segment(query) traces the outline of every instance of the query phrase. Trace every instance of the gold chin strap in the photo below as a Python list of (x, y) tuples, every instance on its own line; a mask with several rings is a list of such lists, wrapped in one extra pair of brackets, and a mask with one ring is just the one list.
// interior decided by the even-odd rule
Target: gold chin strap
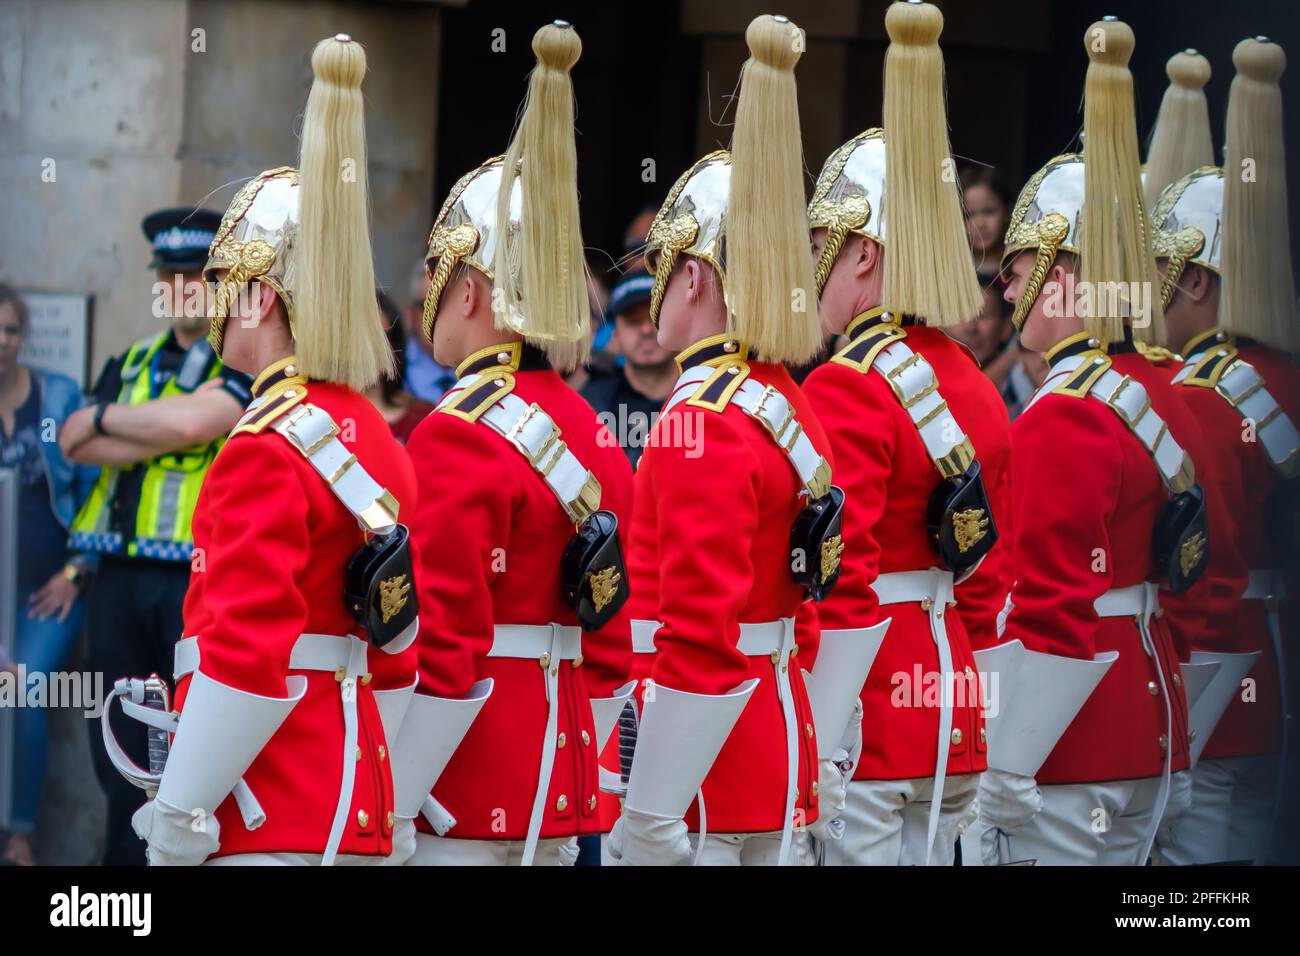
[(815, 278), (818, 296), (823, 292), (831, 270), (846, 238), (851, 230), (861, 228), (870, 218), (870, 204), (864, 195), (847, 196), (839, 203), (822, 200), (815, 202), (809, 210), (809, 218), (826, 223), (827, 236), (815, 267)]
[(1029, 312), (1040, 293), (1048, 272), (1052, 265), (1059, 249), (1069, 232), (1069, 221), (1060, 213), (1048, 213), (1036, 226), (1038, 245), (1035, 262), (1013, 312), (1012, 321), (1017, 331), (1022, 331)]
[(462, 223), (452, 228), (440, 227), (431, 232), (426, 260), (437, 258), (437, 263), (430, 276), (430, 284), (424, 303), (422, 325), (425, 338), (431, 338), (437, 306), (441, 295), (455, 267), (478, 247), (479, 235), (477, 230), (471, 223)]
[(1177, 232), (1172, 238), (1168, 261), (1161, 287), (1162, 310), (1167, 310), (1188, 262), (1203, 250), (1205, 241), (1205, 237), (1201, 230), (1193, 226), (1187, 226)]
[(210, 322), (208, 338), (215, 354), (220, 357), (224, 340), (224, 327), (229, 316), (230, 307), (247, 283), (268, 273), (275, 260), (274, 248), (262, 239), (254, 239), (244, 244), (239, 250), (238, 258), (217, 290)]
[(650, 314), (652, 323), (657, 329), (660, 308), (665, 290), (679, 254), (693, 244), (698, 232), (698, 223), (691, 214), (682, 214), (669, 221), (660, 224), (655, 237), (659, 242), (660, 253), (653, 273), (655, 280), (651, 293)]

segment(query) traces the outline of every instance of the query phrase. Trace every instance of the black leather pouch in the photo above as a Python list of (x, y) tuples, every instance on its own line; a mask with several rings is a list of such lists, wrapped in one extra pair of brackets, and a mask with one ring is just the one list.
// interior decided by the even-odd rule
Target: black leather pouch
[(974, 460), (964, 474), (943, 480), (931, 495), (927, 509), (927, 530), (945, 566), (958, 577), (973, 568), (989, 551), (997, 541), (998, 534), (983, 482), (979, 462)]
[(350, 561), (345, 574), (345, 600), (354, 617), (365, 629), (371, 644), (383, 648), (414, 622), (418, 613), (408, 529), (399, 523), (387, 536), (372, 536)]
[(566, 548), (562, 560), (562, 586), (565, 599), (576, 612), (581, 626), (587, 631), (595, 631), (604, 626), (625, 603), (630, 593), (625, 566), (617, 533), (617, 517), (609, 510), (597, 510), (581, 522), (575, 535)]
[(1167, 576), (1170, 590), (1176, 594), (1184, 593), (1193, 585), (1203, 572), (1208, 561), (1209, 548), (1207, 522), (1203, 493), (1198, 483), (1186, 491), (1171, 496), (1157, 517), (1153, 537), (1154, 554), (1157, 568)]
[(837, 486), (832, 485), (826, 495), (808, 503), (798, 515), (791, 531), (791, 555), (804, 557), (799, 570), (792, 562), (792, 574), (797, 583), (803, 586), (812, 600), (821, 601), (831, 592), (840, 574), (843, 545), (841, 532), (844, 492)]

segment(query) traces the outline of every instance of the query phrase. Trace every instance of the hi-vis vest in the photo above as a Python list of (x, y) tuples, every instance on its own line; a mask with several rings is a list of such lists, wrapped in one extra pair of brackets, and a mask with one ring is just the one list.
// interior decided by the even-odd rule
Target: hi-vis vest
[[(71, 550), (175, 561), (189, 561), (193, 546), (192, 517), (204, 476), (225, 440), (224, 435), (214, 441), (185, 448), (125, 468), (103, 467), (97, 482), (74, 521), (69, 545)], [(121, 371), (122, 386), (116, 401), (136, 406), (159, 398), (187, 394), (171, 375), (155, 392), (153, 364), (171, 332), (165, 331), (154, 337), (137, 341), (127, 353)], [(138, 503), (132, 514), (125, 490), (131, 483), (139, 487)], [(203, 380), (210, 380), (221, 373), (222, 364), (214, 359)]]

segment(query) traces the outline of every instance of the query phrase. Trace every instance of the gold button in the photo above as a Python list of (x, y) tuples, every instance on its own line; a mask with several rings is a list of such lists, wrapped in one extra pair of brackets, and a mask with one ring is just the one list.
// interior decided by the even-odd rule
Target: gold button
[(1157, 696), (1159, 693), (1159, 688), (1155, 681), (1149, 681), (1147, 687), (1149, 693), (1153, 696)]
[(362, 751), (359, 746), (356, 750), (356, 760), (359, 761), (362, 759)]
[(340, 683), (347, 677), (347, 671), (346, 667), (340, 667), (336, 669), (334, 676), (336, 681)]
[(800, 795), (800, 789), (796, 786), (794, 797), (795, 802), (798, 802)]
[(770, 655), (770, 658), (773, 665), (775, 665), (779, 662), (780, 658), (780, 650), (773, 650)]
[(390, 810), (387, 814), (386, 818), (387, 828), (392, 829), (395, 822), (395, 816), (394, 812)]
[(799, 647), (796, 643), (792, 648), (790, 655), (791, 660), (792, 659), (798, 656)]
[(593, 794), (590, 798), (588, 802), (588, 809), (591, 811), (595, 811), (597, 804), (597, 797)]
[(811, 784), (810, 791), (810, 801), (814, 801), (817, 799), (819, 792), (819, 783), (815, 781)]
[(557, 800), (556, 806), (557, 812), (562, 812), (566, 810), (568, 805), (567, 795), (561, 794)]
[(810, 722), (806, 722), (805, 727), (806, 733), (809, 738), (812, 738), (814, 734), (814, 725)]
[(380, 762), (383, 762), (386, 758), (386, 747), (383, 745), (379, 745), (378, 750), (378, 754)]
[(957, 607), (957, 602), (954, 600), (947, 602), (947, 607), (950, 609)]
[(539, 666), (544, 669), (549, 668), (550, 664), (550, 655), (548, 651), (539, 658)]
[(367, 827), (369, 823), (369, 814), (364, 810), (359, 810), (357, 816), (358, 825), (363, 829)]
[(559, 733), (557, 740), (557, 749), (562, 749), (566, 746), (567, 740), (565, 733)]
[(1182, 684), (1181, 678), (1179, 674), (1175, 673), (1172, 677), (1172, 681), (1176, 687), (1180, 687)]
[(582, 742), (584, 746), (589, 746), (591, 741), (590, 736), (586, 730), (582, 730), (580, 735)]
[(558, 663), (550, 669), (550, 673), (553, 677), (558, 675)]
[(975, 676), (974, 672), (970, 666), (965, 666), (964, 671), (965, 678), (969, 681)]
[(499, 364), (506, 365), (510, 360), (510, 354), (507, 352), (499, 352), (496, 357)]
[(781, 667), (781, 672), (783, 673), (787, 673), (788, 671), (788, 664), (782, 664)]
[(576, 668), (581, 666), (583, 662), (583, 657), (580, 653), (572, 662), (572, 666)]
[(367, 673), (361, 676), (361, 684), (364, 686), (368, 686), (371, 682), (373, 678), (373, 674)]
[(928, 598), (923, 598), (920, 602), (921, 609), (928, 612), (931, 608), (932, 604), (932, 599)]
[(294, 377), (297, 373), (297, 369), (295, 365), (291, 364), (285, 367), (284, 372), (287, 377)]
[(1162, 751), (1168, 749), (1169, 741), (1167, 735), (1161, 734), (1158, 741), (1160, 747)]
[(961, 744), (963, 737), (962, 730), (958, 728), (951, 731), (951, 738), (952, 744), (957, 745)]
[(980, 743), (987, 743), (987, 732), (985, 728), (981, 727), (979, 733)]

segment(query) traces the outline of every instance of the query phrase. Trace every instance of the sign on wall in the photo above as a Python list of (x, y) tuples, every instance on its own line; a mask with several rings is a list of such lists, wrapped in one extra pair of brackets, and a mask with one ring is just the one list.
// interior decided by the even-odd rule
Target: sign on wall
[(30, 313), (30, 326), (19, 355), (19, 361), (24, 364), (68, 375), (84, 389), (89, 387), (89, 370), (91, 297), (86, 295), (42, 292), (22, 292)]

